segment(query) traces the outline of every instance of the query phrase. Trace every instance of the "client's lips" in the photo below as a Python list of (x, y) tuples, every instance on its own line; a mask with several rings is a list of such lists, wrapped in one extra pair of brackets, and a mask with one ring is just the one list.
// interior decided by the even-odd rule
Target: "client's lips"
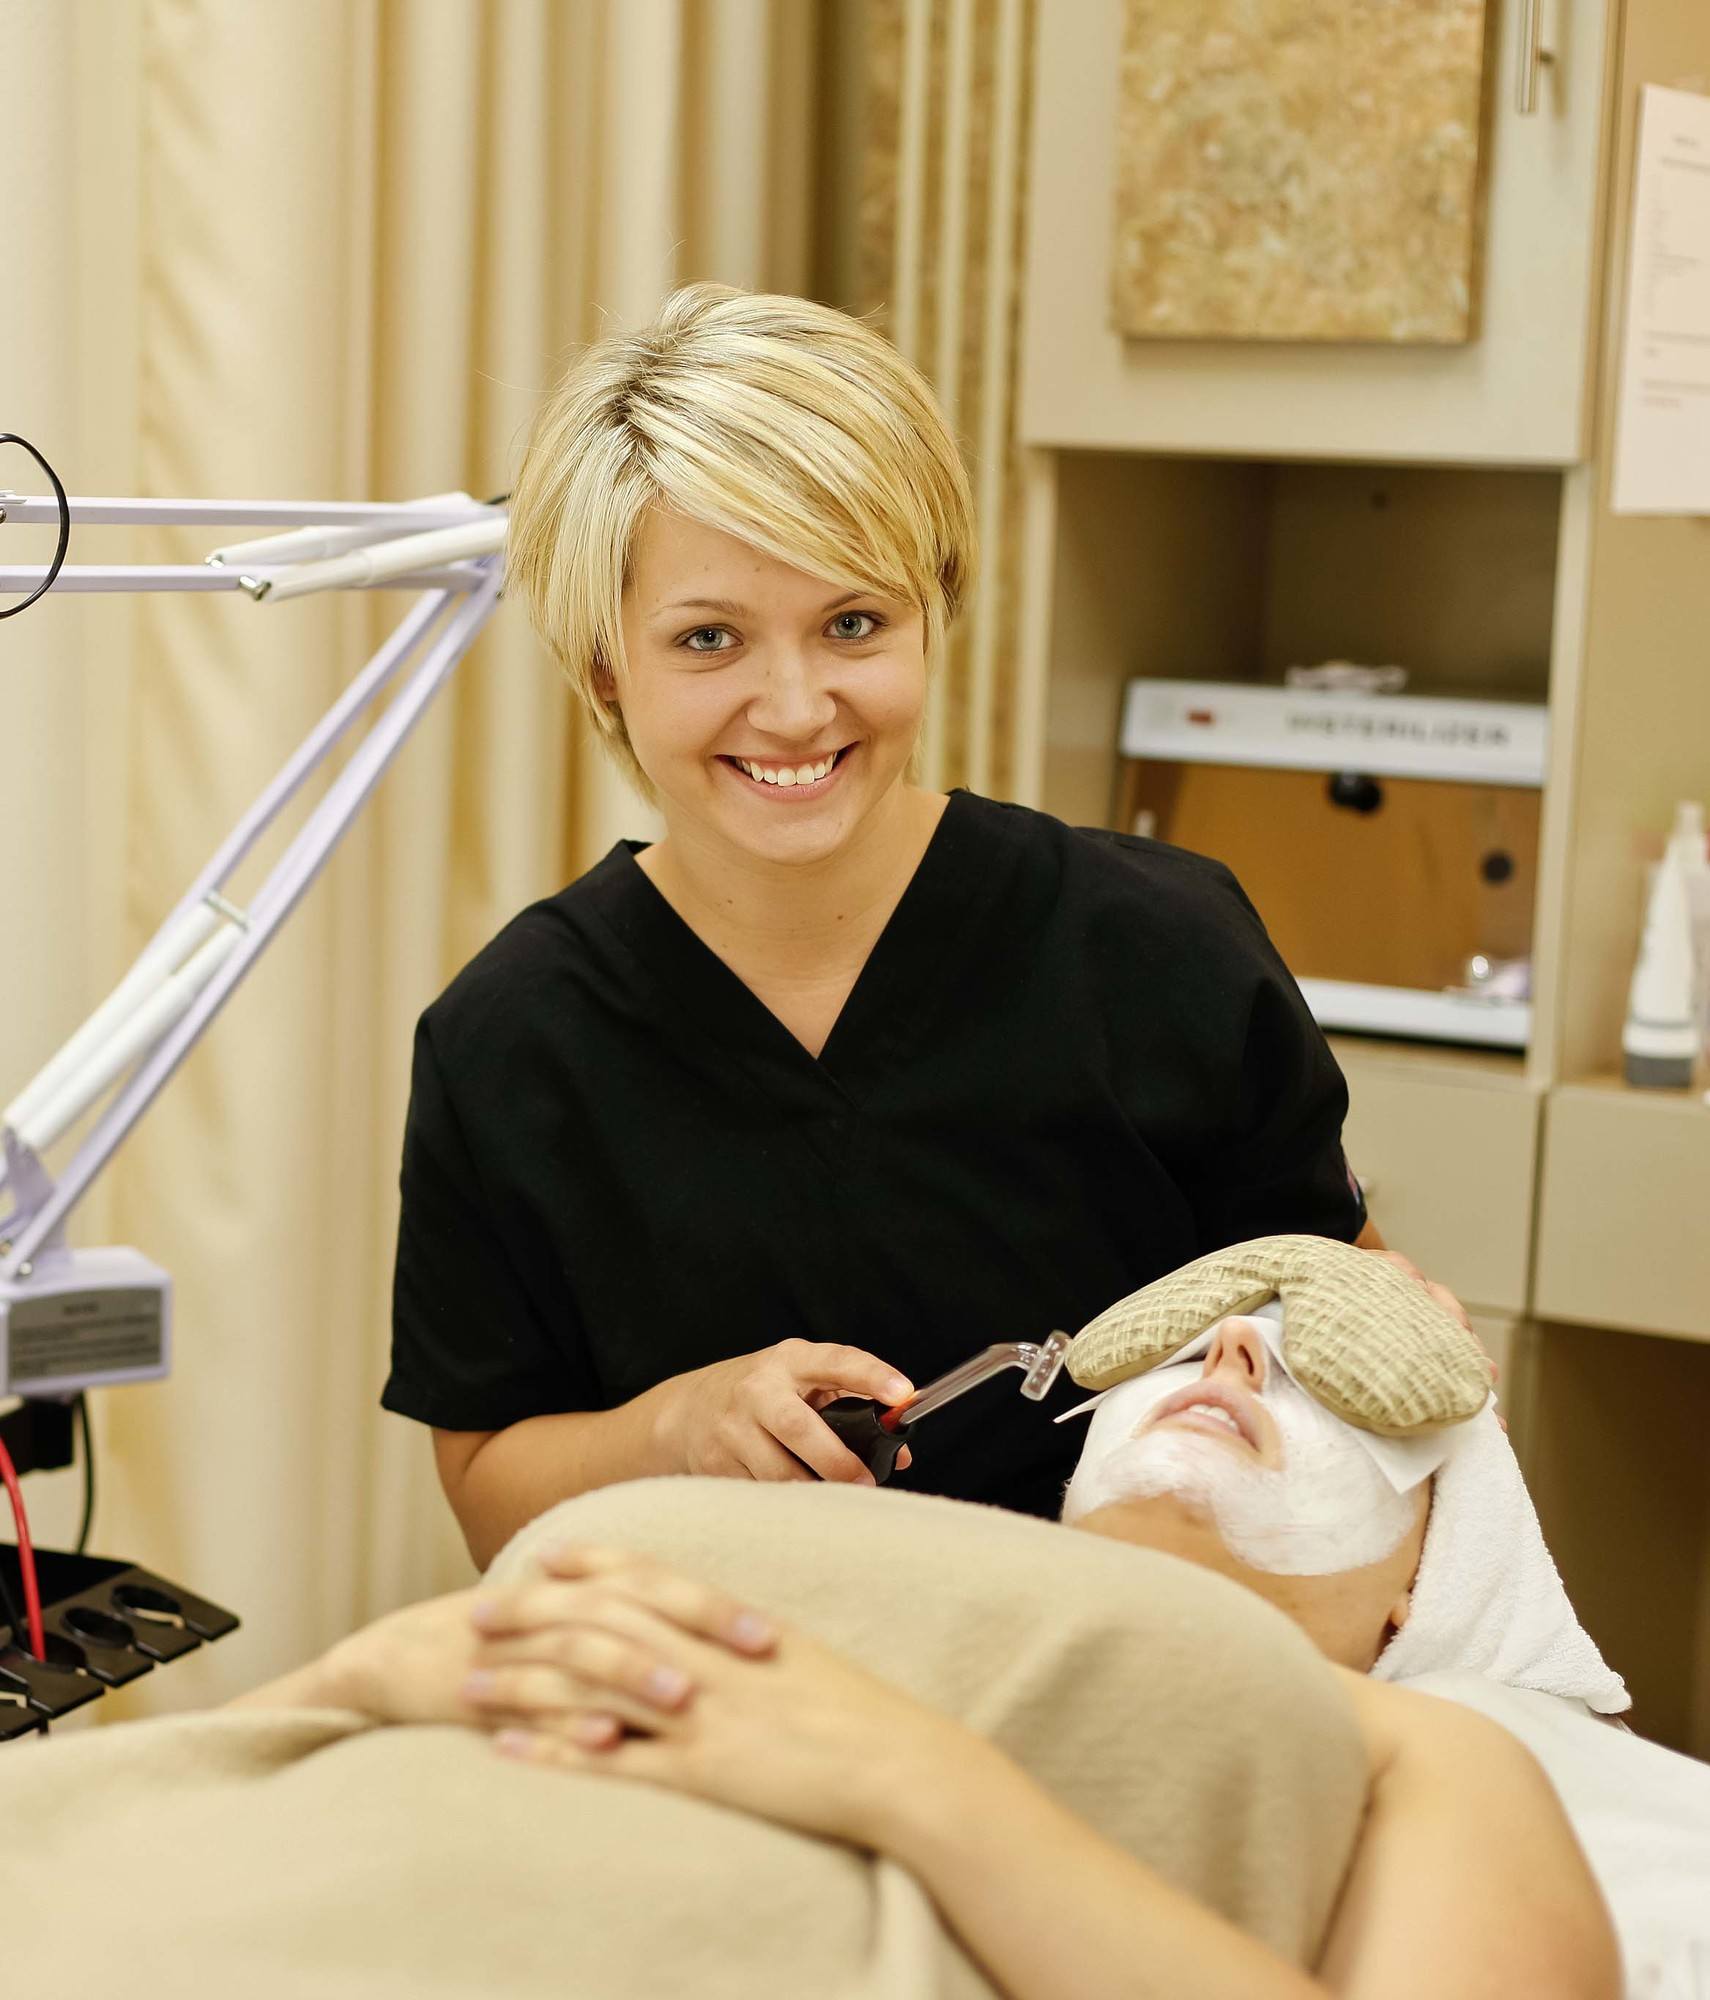
[(1243, 1440), (1256, 1451), (1261, 1449), (1250, 1401), (1234, 1390), (1220, 1383), (1202, 1380), (1186, 1386), (1167, 1397), (1153, 1413), (1146, 1428), (1151, 1427), (1196, 1405), (1208, 1405), (1226, 1413), (1236, 1426)]

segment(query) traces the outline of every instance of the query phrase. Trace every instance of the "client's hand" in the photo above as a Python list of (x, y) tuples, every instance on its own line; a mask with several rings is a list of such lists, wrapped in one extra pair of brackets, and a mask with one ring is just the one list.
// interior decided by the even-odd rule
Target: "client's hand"
[[(602, 1578), (621, 1579), (621, 1600), (678, 1623), (686, 1631), (751, 1652), (769, 1650), (774, 1639), (768, 1623), (717, 1591), (622, 1552), (581, 1551), (568, 1572), (582, 1581), (563, 1583), (548, 1572), (499, 1592), (483, 1586), (415, 1604), (384, 1616), (338, 1643), (311, 1669), (314, 1684), (299, 1696), (320, 1705), (348, 1708), (386, 1724), (456, 1723), (497, 1727), (479, 1672), (486, 1615), (528, 1619), (532, 1630), (548, 1635), (553, 1657), (567, 1663), (592, 1657), (607, 1706), (624, 1679), (608, 1633), (597, 1630), (604, 1595)], [(645, 1713), (675, 1703), (687, 1689), (639, 1671), (629, 1692)], [(558, 1675), (561, 1712), (586, 1702), (573, 1673)]]
[(906, 1791), (979, 1751), (978, 1741), (959, 1725), (788, 1627), (769, 1632), (764, 1648), (736, 1645), (722, 1605), (716, 1617), (682, 1612), (704, 1588), (657, 1566), (636, 1564), (614, 1553), (571, 1549), (548, 1560), (556, 1579), (485, 1600), (481, 1623), (489, 1638), (478, 1658), (481, 1704), (491, 1721), (507, 1724), (498, 1746), (531, 1762), (640, 1778), (814, 1833), (876, 1847)]
[(405, 1607), (382, 1617), (335, 1644), (317, 1665), (318, 1688), (325, 1705), (349, 1708), (385, 1724), (471, 1722), (477, 1718), (460, 1691), (479, 1643), (470, 1618), (476, 1591), (465, 1590)]

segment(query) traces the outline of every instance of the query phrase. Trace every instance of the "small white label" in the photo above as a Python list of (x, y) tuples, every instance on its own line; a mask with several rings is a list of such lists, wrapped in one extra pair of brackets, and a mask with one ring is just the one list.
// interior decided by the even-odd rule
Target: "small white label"
[(39, 1300), (13, 1299), (6, 1316), (8, 1392), (18, 1393), (20, 1384), (90, 1377), (160, 1366), (165, 1348), (161, 1292), (146, 1288), (116, 1288), (54, 1294)]

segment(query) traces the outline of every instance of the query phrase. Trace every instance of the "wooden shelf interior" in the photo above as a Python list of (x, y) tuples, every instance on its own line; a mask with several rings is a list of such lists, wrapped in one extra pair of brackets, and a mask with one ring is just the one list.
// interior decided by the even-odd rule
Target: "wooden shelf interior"
[(1044, 805), (1078, 823), (1109, 821), (1116, 769), (1114, 749), (1123, 683), (1132, 676), (1281, 683), (1286, 667), (1334, 658), (1407, 667), (1410, 692), (1537, 702), (1548, 698), (1562, 481), (1555, 471), (1330, 464), (1068, 452), (1058, 454)]

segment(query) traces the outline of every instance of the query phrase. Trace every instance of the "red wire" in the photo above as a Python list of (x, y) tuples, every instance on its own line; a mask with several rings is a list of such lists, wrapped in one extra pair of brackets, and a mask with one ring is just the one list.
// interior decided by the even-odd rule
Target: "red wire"
[(45, 1660), (45, 1642), (34, 1556), (23, 1498), (14, 1466), (4, 1443), (0, 1440), (0, 1474), (10, 1498), (16, 1530), (18, 1553), (32, 1653), (38, 1661)]

